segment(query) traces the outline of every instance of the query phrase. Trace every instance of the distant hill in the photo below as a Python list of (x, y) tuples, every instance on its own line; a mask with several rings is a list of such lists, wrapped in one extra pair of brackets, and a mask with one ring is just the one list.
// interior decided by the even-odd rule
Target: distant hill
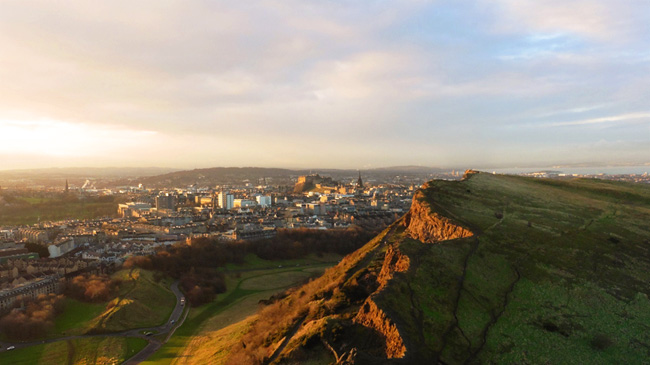
[(561, 363), (589, 364), (644, 363), (648, 360), (650, 311), (650, 186), (597, 180), (552, 180), (477, 173), (462, 181), (432, 181), (416, 193), (410, 212), (362, 248), (348, 256), (318, 279), (294, 290), (286, 297), (262, 309), (255, 322), (230, 353), (229, 363), (333, 363), (362, 364)]
[(169, 173), (161, 175), (148, 177), (140, 180), (145, 186), (159, 187), (164, 186), (186, 186), (196, 184), (203, 186), (213, 186), (219, 184), (238, 184), (248, 179), (252, 184), (258, 185), (260, 179), (268, 178), (275, 184), (292, 184), (290, 178), (309, 173), (309, 171), (292, 170), (279, 168), (239, 167), (216, 167), (214, 168), (209, 168), (179, 171)]
[[(195, 184), (202, 186), (210, 186), (219, 184), (238, 184), (248, 179), (252, 184), (257, 184), (263, 179), (267, 179), (267, 183), (277, 185), (293, 185), (298, 176), (307, 175), (314, 173), (318, 173), (338, 181), (344, 181), (348, 179), (356, 179), (359, 170), (349, 169), (297, 169), (297, 170), (278, 168), (244, 167), (216, 167), (210, 168), (176, 171), (161, 175), (148, 177), (139, 181), (147, 186), (155, 187), (170, 186), (185, 186)], [(403, 167), (395, 167), (361, 170), (361, 174), (366, 177), (383, 178), (390, 176), (407, 174), (414, 175), (426, 175), (443, 171), (452, 171), (434, 168), (415, 166), (407, 166)]]
[(94, 180), (102, 180), (98, 187), (105, 186), (107, 181), (114, 181), (119, 185), (118, 181), (124, 183), (137, 178), (158, 175), (168, 173), (177, 169), (153, 167), (136, 168), (130, 167), (109, 167), (105, 168), (83, 167), (77, 167), (73, 168), (58, 168), (6, 170), (0, 172), (0, 185), (7, 187), (27, 187), (34, 186), (57, 187), (63, 188), (67, 179), (71, 185), (82, 186), (86, 179)]
[[(81, 186), (87, 178), (95, 182), (97, 187), (110, 187), (143, 184), (149, 187), (179, 187), (197, 184), (201, 186), (210, 186), (228, 184), (241, 184), (245, 179), (256, 185), (267, 178), (267, 183), (275, 185), (294, 185), (298, 176), (318, 173), (325, 177), (330, 177), (337, 181), (356, 181), (359, 170), (351, 169), (298, 169), (247, 167), (218, 167), (187, 170), (154, 167), (138, 168), (123, 167), (93, 168), (89, 167), (81, 168), (58, 168), (11, 170), (0, 171), (0, 186), (64, 186), (65, 180), (69, 180), (72, 185)], [(392, 167), (360, 170), (364, 180), (369, 178), (381, 180), (398, 175), (426, 176), (444, 171), (452, 171), (435, 168), (416, 166), (396, 166)]]
[(57, 178), (64, 177), (91, 177), (95, 178), (102, 177), (123, 177), (146, 176), (151, 176), (163, 174), (179, 170), (171, 168), (149, 167), (137, 168), (139, 167), (108, 167), (104, 168), (86, 167), (76, 167), (72, 168), (55, 168), (33, 169), (0, 170), (0, 177), (12, 177), (16, 178), (25, 177), (48, 177)]

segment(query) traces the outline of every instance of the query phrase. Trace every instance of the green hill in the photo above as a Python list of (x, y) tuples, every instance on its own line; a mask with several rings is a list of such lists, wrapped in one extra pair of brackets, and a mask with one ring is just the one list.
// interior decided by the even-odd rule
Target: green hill
[(416, 194), (411, 211), (387, 230), (319, 278), (294, 291), (291, 295), (264, 308), (241, 342), (230, 354), (230, 363), (390, 363), (587, 363), (592, 364), (643, 363), (650, 357), (650, 300), (650, 186), (595, 180), (549, 180), (476, 173), (459, 182), (431, 181)]

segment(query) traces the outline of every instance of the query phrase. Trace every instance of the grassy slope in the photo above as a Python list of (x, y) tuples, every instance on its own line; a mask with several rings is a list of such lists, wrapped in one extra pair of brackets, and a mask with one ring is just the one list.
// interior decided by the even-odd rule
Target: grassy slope
[[(423, 244), (407, 237), (401, 225), (386, 230), (388, 245), (395, 245), (410, 258), (410, 270), (395, 273), (393, 280), (372, 298), (398, 328), (407, 347), (407, 362), (417, 363), (535, 363), (643, 363), (650, 355), (650, 337), (647, 333), (650, 308), (648, 283), (650, 279), (650, 186), (593, 180), (558, 181), (480, 174), (462, 182), (433, 181), (424, 196), (434, 211), (458, 221), (476, 232), (478, 236), (432, 244)], [(250, 346), (231, 353), (232, 363), (254, 362), (270, 355), (295, 323), (303, 323), (277, 360), (293, 362), (332, 362), (331, 351), (320, 345), (321, 340), (328, 341), (341, 355), (352, 343), (359, 350), (358, 361), (378, 362), (382, 344), (373, 339), (373, 334), (349, 321), (360, 309), (364, 288), (372, 288), (373, 277), (381, 270), (386, 245), (379, 243), (381, 235), (351, 255), (322, 277), (303, 287), (277, 305), (265, 308), (249, 333), (241, 339)]]
[(226, 344), (236, 343), (241, 336), (250, 321), (249, 317), (257, 311), (259, 299), (268, 299), (272, 294), (294, 285), (320, 272), (341, 258), (337, 255), (327, 255), (323, 257), (309, 256), (305, 259), (276, 261), (263, 260), (253, 255), (247, 257), (245, 265), (231, 265), (226, 268), (232, 271), (241, 271), (227, 274), (227, 292), (219, 295), (215, 302), (196, 308), (192, 308), (185, 322), (168, 342), (145, 363), (167, 364), (174, 363), (199, 363), (214, 356), (224, 359), (229, 348)]
[[(258, 318), (247, 333), (229, 350), (228, 363), (258, 363), (261, 358), (269, 355), (278, 346), (291, 328), (304, 319), (305, 326), (301, 327), (299, 333), (294, 335), (283, 354), (292, 352), (315, 335), (322, 332), (332, 332), (328, 323), (336, 322), (337, 318), (348, 318), (355, 311), (347, 309), (351, 301), (346, 293), (353, 292), (359, 287), (357, 279), (362, 280), (369, 268), (380, 269), (385, 248), (381, 243), (391, 229), (390, 227), (361, 248), (342, 259), (339, 264), (329, 269), (320, 277), (297, 289), (288, 297), (262, 309), (258, 314)], [(293, 358), (294, 362), (309, 364), (325, 364), (330, 363), (335, 360), (328, 350), (311, 349)], [(365, 342), (368, 346), (381, 349), (381, 344), (376, 343), (376, 336), (362, 329), (341, 340), (351, 344), (358, 340)], [(347, 313), (339, 315), (335, 313), (338, 309)], [(242, 346), (243, 342), (247, 344), (244, 350)]]
[(54, 327), (47, 337), (52, 338), (59, 337), (63, 335), (75, 335), (89, 332), (116, 332), (136, 328), (157, 326), (165, 322), (169, 317), (175, 305), (175, 295), (168, 289), (172, 280), (164, 279), (159, 282), (153, 281), (153, 273), (145, 270), (136, 269), (132, 270), (122, 270), (112, 275), (123, 280), (116, 298), (108, 302), (100, 303), (88, 303), (66, 298), (64, 312), (56, 318)]
[(176, 298), (169, 288), (170, 280), (153, 281), (153, 272), (139, 269), (122, 270), (114, 274), (114, 277), (121, 278), (123, 282), (120, 287), (120, 294), (108, 304), (105, 311), (91, 321), (90, 326), (93, 331), (104, 332), (113, 332), (136, 328), (157, 326), (165, 322), (173, 310)]
[(134, 355), (146, 346), (146, 341), (138, 338), (126, 338), (111, 337), (107, 338), (91, 338), (67, 341), (62, 341), (49, 344), (40, 345), (33, 347), (6, 352), (0, 355), (0, 363), (4, 364), (27, 365), (48, 365), (72, 363), (73, 364), (113, 364), (120, 363)]
[[(650, 235), (650, 186), (590, 180), (553, 181), (479, 174), (464, 182), (434, 182), (426, 193), (435, 210), (456, 218), (479, 233), (478, 239), (473, 238), (428, 245), (402, 237), (401, 249), (411, 258), (411, 269), (382, 292), (377, 300), (392, 312), (402, 331), (424, 357), (439, 357), (447, 363), (495, 361), (501, 363), (523, 362), (542, 363), (640, 363), (647, 359), (650, 342), (646, 324), (650, 318), (649, 290), (646, 284), (650, 279), (649, 239)], [(423, 312), (411, 311), (412, 302), (403, 300), (406, 292)], [(503, 214), (502, 220), (496, 217), (495, 212)]]
[(53, 329), (48, 337), (59, 337), (62, 335), (73, 335), (85, 333), (92, 325), (92, 320), (104, 312), (107, 303), (86, 303), (74, 299), (66, 298), (65, 301), (65, 311), (55, 319), (55, 324)]

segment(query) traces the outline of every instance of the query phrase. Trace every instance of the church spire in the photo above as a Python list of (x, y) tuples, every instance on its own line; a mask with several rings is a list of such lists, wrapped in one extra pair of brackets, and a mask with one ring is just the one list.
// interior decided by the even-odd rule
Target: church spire
[(68, 181), (66, 178), (65, 187), (65, 193), (68, 193), (69, 191), (69, 186)]
[(359, 177), (357, 183), (357, 187), (362, 189), (363, 187), (363, 183), (360, 173), (360, 169), (359, 172)]

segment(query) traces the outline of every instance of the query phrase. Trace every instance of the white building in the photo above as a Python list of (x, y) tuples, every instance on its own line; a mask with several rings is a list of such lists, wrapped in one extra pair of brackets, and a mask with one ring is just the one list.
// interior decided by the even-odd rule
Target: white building
[(228, 210), (233, 208), (234, 206), (234, 196), (227, 191), (222, 191), (219, 193), (218, 200), (218, 204), (221, 209), (226, 209)]
[(256, 197), (257, 204), (261, 207), (270, 207), (272, 203), (272, 201), (271, 196), (263, 196), (261, 195)]
[(55, 258), (60, 256), (74, 249), (75, 248), (74, 239), (70, 238), (62, 241), (48, 246), (48, 250), (50, 254), (50, 258)]
[(125, 204), (118, 204), (118, 212), (122, 218), (126, 217), (139, 216), (141, 213), (148, 212), (152, 209), (151, 205), (147, 203), (137, 202), (129, 202)]

